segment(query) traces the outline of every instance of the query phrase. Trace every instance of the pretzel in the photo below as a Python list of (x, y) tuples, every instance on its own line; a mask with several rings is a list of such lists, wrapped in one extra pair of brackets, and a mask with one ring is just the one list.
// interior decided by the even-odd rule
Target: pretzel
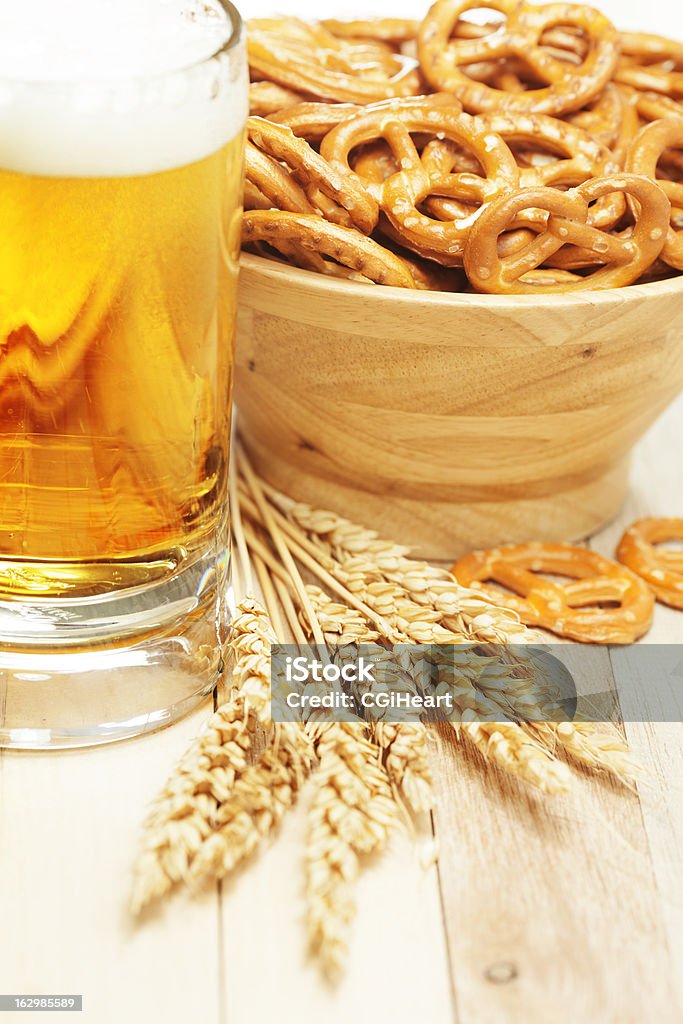
[(668, 39), (664, 37), (645, 33), (624, 33), (620, 36), (623, 56), (614, 74), (615, 81), (641, 90), (664, 94), (672, 98), (683, 97), (683, 44)]
[(243, 221), (243, 242), (247, 244), (263, 242), (286, 254), (290, 244), (318, 256), (322, 255), (378, 284), (407, 288), (416, 288), (411, 272), (397, 256), (357, 231), (332, 224), (317, 216), (278, 211), (253, 211), (245, 213)]
[(657, 93), (648, 91), (640, 92), (633, 90), (634, 101), (638, 114), (646, 121), (651, 121), (671, 116), (683, 117), (683, 103)]
[(297, 18), (272, 19), (254, 19), (249, 22), (250, 35), (260, 35), (274, 41), (278, 47), (286, 47), (291, 53), (295, 52), (299, 60), (309, 60), (312, 53), (316, 56), (320, 65), (328, 69), (350, 74), (366, 73), (371, 77), (393, 77), (405, 62), (387, 44), (380, 41), (352, 39), (341, 39), (330, 32), (320, 23), (310, 23)]
[[(576, 126), (545, 115), (499, 113), (481, 115), (475, 120), (486, 129), (499, 134), (509, 146), (529, 145), (538, 150), (553, 152), (566, 159), (532, 164), (520, 170), (520, 184), (521, 188), (539, 186), (576, 186), (592, 178), (605, 176), (618, 170), (609, 151)], [(613, 227), (626, 210), (622, 193), (612, 193), (598, 200), (593, 210), (591, 224), (598, 228)]]
[(253, 82), (249, 88), (249, 109), (251, 115), (267, 117), (284, 108), (294, 106), (302, 101), (302, 96), (290, 89), (286, 89), (273, 83), (265, 81)]
[(289, 166), (309, 199), (333, 221), (345, 223), (346, 218), (339, 214), (339, 206), (345, 211), (352, 224), (368, 235), (376, 225), (379, 212), (377, 203), (364, 188), (354, 173), (347, 169), (346, 173), (331, 166), (303, 140), (296, 137), (290, 129), (256, 117), (249, 117), (247, 124), (248, 138), (261, 150), (276, 160), (283, 161)]
[[(612, 77), (619, 57), (618, 34), (608, 19), (592, 8), (570, 4), (549, 4), (537, 7), (517, 0), (437, 0), (422, 24), (418, 38), (418, 54), (423, 74), (434, 88), (456, 93), (466, 109), (475, 112), (509, 110), (550, 114), (559, 114), (579, 109), (596, 96)], [(510, 58), (521, 60), (537, 78), (550, 84), (544, 87), (506, 93), (474, 80), (461, 68), (478, 62), (499, 61)], [(545, 50), (540, 42), (544, 32), (559, 23), (583, 30), (590, 41), (588, 52), (580, 65), (572, 65)], [(463, 12), (483, 6), (505, 14), (508, 21), (492, 32), (478, 39), (451, 38)]]
[(248, 34), (248, 57), (252, 74), (317, 100), (347, 102), (364, 104), (392, 97), (418, 94), (421, 83), (413, 61), (398, 54), (388, 54), (392, 70), (388, 73), (387, 66), (373, 68), (361, 60), (358, 53), (345, 60), (343, 51), (318, 48), (314, 42), (306, 45), (299, 41), (255, 28)]
[[(590, 550), (565, 544), (531, 543), (517, 546), (512, 545), (473, 553), (457, 561), (451, 571), (460, 584), (485, 594), (487, 598), (516, 612), (527, 625), (536, 626), (580, 642), (625, 644), (634, 642), (648, 630), (652, 620), (654, 600), (650, 589), (627, 568)], [(564, 576), (576, 582), (560, 584), (544, 578), (539, 573)], [(512, 590), (512, 595), (486, 582), (492, 581)], [(618, 608), (600, 607), (607, 602), (618, 602)]]
[(630, 144), (640, 128), (639, 113), (637, 103), (638, 93), (608, 82), (602, 93), (582, 110), (567, 116), (567, 120), (587, 133), (610, 150), (614, 162), (619, 169), (623, 169), (625, 159)]
[(303, 189), (282, 164), (263, 152), (248, 140), (245, 152), (245, 172), (246, 176), (244, 200), (245, 209), (270, 209), (274, 208), (294, 212), (315, 214), (316, 210)]
[[(448, 266), (461, 265), (465, 239), (482, 206), (518, 184), (519, 172), (512, 153), (498, 135), (479, 127), (474, 119), (460, 112), (451, 99), (437, 96), (379, 104), (365, 109), (336, 128), (322, 142), (321, 153), (329, 163), (343, 173), (350, 169), (350, 156), (357, 147), (383, 139), (388, 145), (399, 169), (382, 182), (367, 181), (366, 185), (406, 247)], [(483, 175), (467, 173), (430, 173), (421, 160), (414, 138), (415, 133), (452, 141), (477, 159), (483, 171)], [(421, 212), (420, 205), (431, 195), (461, 200), (474, 206), (474, 212), (462, 219), (451, 221), (438, 221)]]
[[(658, 257), (665, 243), (671, 204), (660, 187), (651, 180), (630, 174), (619, 174), (591, 180), (574, 189), (564, 192), (549, 188), (532, 188), (500, 198), (485, 209), (472, 227), (463, 262), (469, 278), (481, 291), (499, 293), (529, 293), (614, 288), (626, 285), (637, 279)], [(560, 286), (534, 283), (525, 279), (525, 274), (538, 268), (565, 245), (570, 245), (594, 252), (596, 264), (603, 264), (597, 271), (585, 277), (576, 276), (574, 283)], [(638, 202), (634, 228), (611, 236), (589, 224), (589, 204), (613, 191), (621, 191)], [(541, 209), (549, 212), (546, 229), (519, 253), (502, 258), (498, 251), (498, 238), (514, 224), (519, 214), (528, 209)]]
[(296, 136), (305, 139), (310, 145), (319, 144), (329, 131), (361, 109), (358, 105), (338, 103), (332, 104), (308, 102), (294, 104), (271, 114), (269, 120), (289, 128)]
[(624, 534), (617, 548), (617, 559), (646, 582), (654, 592), (658, 600), (675, 608), (683, 610), (683, 551), (661, 549), (656, 546), (667, 541), (683, 541), (683, 518), (644, 518), (633, 524)]
[[(672, 207), (672, 219), (683, 214), (683, 183), (669, 181), (658, 175), (657, 171), (660, 160), (666, 151), (672, 147), (683, 148), (683, 119), (676, 117), (669, 117), (651, 123), (643, 128), (635, 138), (626, 160), (626, 168), (633, 173), (645, 175), (657, 181), (660, 187), (670, 200)], [(676, 269), (683, 270), (683, 224), (677, 230), (672, 224), (668, 229), (667, 239), (661, 255), (665, 262)]]
[(381, 41), (395, 45), (400, 45), (411, 41), (416, 38), (420, 22), (415, 20), (394, 18), (376, 18), (378, 19), (341, 21), (334, 19), (323, 20), (322, 25), (336, 37), (348, 39), (360, 39)]

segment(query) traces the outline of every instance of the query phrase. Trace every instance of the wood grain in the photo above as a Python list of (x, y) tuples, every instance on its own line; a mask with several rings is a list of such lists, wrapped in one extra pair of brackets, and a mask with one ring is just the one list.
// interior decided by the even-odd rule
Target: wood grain
[(247, 255), (241, 272), (236, 387), (242, 434), (259, 471), (276, 486), (317, 507), (329, 507), (416, 546), (421, 554), (441, 558), (502, 541), (579, 538), (615, 516), (625, 494), (629, 451), (683, 385), (683, 279), (601, 293), (506, 297), (414, 292), (335, 281)]

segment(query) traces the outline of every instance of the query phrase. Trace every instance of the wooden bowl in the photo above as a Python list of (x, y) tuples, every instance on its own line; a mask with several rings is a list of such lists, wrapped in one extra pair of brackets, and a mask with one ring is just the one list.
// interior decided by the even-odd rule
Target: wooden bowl
[(260, 473), (274, 486), (315, 507), (332, 509), (397, 541), (412, 545), (424, 557), (451, 557), (476, 547), (531, 540), (577, 540), (597, 529), (617, 513), (625, 495), (631, 447), (683, 387), (683, 277), (616, 290), (559, 295), (506, 297), (408, 291), (335, 280), (253, 256), (244, 256), (241, 271), (236, 372), (236, 397), (243, 440)]

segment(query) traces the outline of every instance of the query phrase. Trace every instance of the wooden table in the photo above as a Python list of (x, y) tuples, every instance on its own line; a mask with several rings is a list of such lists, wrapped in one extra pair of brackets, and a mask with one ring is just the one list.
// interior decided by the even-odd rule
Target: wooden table
[[(304, 956), (301, 889), (305, 817), (302, 806), (288, 817), (277, 842), (237, 877), (193, 899), (178, 895), (139, 928), (126, 913), (130, 869), (145, 808), (208, 713), (208, 705), (175, 727), (147, 738), (96, 751), (53, 754), (0, 753), (0, 993), (84, 993), (83, 1020), (98, 1024), (225, 1024), (289, 1022), (428, 1024), (679, 1024), (683, 1017), (683, 724), (626, 725), (629, 741), (649, 772), (634, 794), (596, 777), (582, 776), (568, 798), (544, 798), (486, 768), (477, 755), (443, 737), (434, 750), (438, 802), (434, 824), (442, 851), (438, 867), (420, 866), (420, 843), (398, 834), (389, 855), (365, 872), (358, 889), (359, 906), (348, 973), (335, 991), (326, 987)], [(630, 498), (619, 520), (591, 540), (596, 549), (611, 555), (623, 526), (644, 513), (683, 515), (682, 398), (652, 430), (636, 454)], [(683, 643), (683, 614), (658, 606), (649, 642)], [(45, 1015), (28, 1013), (17, 1019), (45, 1022)]]

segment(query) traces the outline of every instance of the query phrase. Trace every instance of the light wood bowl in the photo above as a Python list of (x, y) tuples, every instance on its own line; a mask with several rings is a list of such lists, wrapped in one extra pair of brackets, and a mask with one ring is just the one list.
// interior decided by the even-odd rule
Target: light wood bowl
[(342, 514), (394, 540), (413, 545), (423, 557), (451, 557), (476, 547), (531, 540), (578, 540), (615, 516), (625, 496), (631, 447), (683, 387), (683, 278), (616, 290), (568, 295), (503, 297), (407, 291), (330, 279), (253, 256), (244, 256), (241, 271), (235, 392), (242, 435), (259, 472), (272, 484), (297, 499)]

